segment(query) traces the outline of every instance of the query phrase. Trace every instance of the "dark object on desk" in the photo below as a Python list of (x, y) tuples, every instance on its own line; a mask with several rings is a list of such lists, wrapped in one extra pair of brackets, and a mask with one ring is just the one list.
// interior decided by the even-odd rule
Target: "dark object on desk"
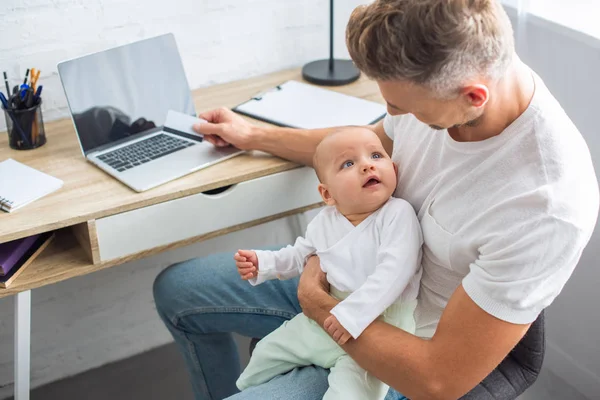
[(333, 49), (334, 49), (333, 36), (334, 21), (333, 23), (334, 7), (333, 0), (330, 0), (330, 52), (329, 59), (314, 61), (305, 65), (302, 70), (302, 75), (305, 80), (318, 85), (333, 86), (345, 85), (355, 81), (360, 77), (360, 71), (356, 68), (351, 60), (344, 60), (334, 59)]
[(36, 100), (35, 94), (29, 90), (26, 95), (20, 100), (12, 100), (19, 95), (11, 96), (11, 103), (23, 104), (23, 108), (14, 107), (9, 106), (8, 111), (4, 106), (3, 109), (5, 114), (10, 148), (17, 150), (25, 150), (34, 149), (41, 146), (46, 143), (46, 139), (41, 107), (42, 101), (38, 96)]
[(17, 262), (7, 275), (0, 277), (0, 288), (7, 288), (39, 255), (49, 244), (55, 236), (54, 232), (47, 232), (36, 236), (38, 237), (29, 248), (19, 259)]
[(36, 86), (41, 72), (33, 67), (29, 84), (27, 84), (30, 69), (28, 68), (22, 85), (15, 85), (11, 94), (9, 90), (9, 84), (6, 72), (3, 72), (8, 99), (0, 91), (0, 98), (4, 112), (6, 121), (10, 147), (17, 150), (24, 150), (33, 149), (42, 146), (46, 141), (41, 108), (42, 98), (41, 100), (42, 85)]
[[(519, 342), (500, 364), (480, 383), (459, 400), (515, 400), (535, 382), (541, 371), (545, 352), (545, 312), (542, 311)], [(261, 339), (253, 338), (248, 349), (251, 357), (257, 343)]]

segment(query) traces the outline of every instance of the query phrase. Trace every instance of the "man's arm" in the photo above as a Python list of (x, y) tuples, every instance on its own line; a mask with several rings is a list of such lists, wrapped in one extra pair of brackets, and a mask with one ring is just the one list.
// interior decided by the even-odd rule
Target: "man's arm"
[[(412, 400), (457, 399), (477, 385), (501, 362), (527, 331), (529, 324), (519, 325), (506, 322), (491, 316), (474, 303), (460, 285), (450, 299), (444, 311), (435, 334), (429, 341), (420, 338), (380, 321), (373, 322), (358, 339), (349, 341), (342, 347), (359, 365)], [(338, 302), (327, 294), (324, 275), (320, 270), (318, 257), (311, 257), (301, 278), (298, 295), (304, 313), (322, 326), (330, 311)]]
[[(288, 160), (294, 161), (305, 165), (312, 166), (312, 158), (317, 145), (329, 133), (348, 127), (339, 127), (309, 130), (289, 128), (259, 126), (252, 124), (237, 114), (228, 109), (222, 108), (203, 113), (199, 116), (209, 122), (197, 125), (193, 128), (198, 132), (205, 135), (206, 140), (220, 147), (231, 144), (243, 150), (257, 150), (266, 152)], [(365, 127), (373, 130), (381, 139), (386, 150), (391, 156), (392, 142), (385, 133), (383, 126), (383, 119), (376, 124)]]
[(484, 379), (506, 356), (525, 334), (530, 325), (519, 325), (506, 322), (491, 316), (474, 303), (460, 285), (452, 296), (442, 316), (435, 334), (431, 340), (424, 340), (394, 327), (377, 321), (369, 326), (358, 340), (348, 342), (344, 349), (357, 363), (377, 377), (413, 400), (426, 399), (456, 399), (462, 396)]
[[(330, 133), (342, 129), (347, 129), (348, 127), (329, 128), (310, 130), (303, 130), (288, 128), (266, 127), (260, 128), (257, 127), (259, 131), (255, 134), (255, 138), (253, 148), (272, 154), (276, 155), (282, 158), (298, 162), (307, 165), (312, 166), (312, 158), (316, 147), (322, 139)], [(364, 127), (374, 131), (380, 138), (386, 150), (390, 156), (393, 144), (391, 139), (386, 135), (383, 126), (383, 119), (374, 125)]]

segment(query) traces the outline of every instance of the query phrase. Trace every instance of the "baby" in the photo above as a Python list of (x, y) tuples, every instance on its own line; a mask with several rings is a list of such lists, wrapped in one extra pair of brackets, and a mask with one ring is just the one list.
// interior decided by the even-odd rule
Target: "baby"
[(327, 274), (331, 295), (341, 301), (332, 311), (325, 324), (329, 333), (338, 339), (337, 343), (318, 324), (301, 313), (285, 323), (258, 343), (249, 362), (236, 384), (240, 390), (263, 383), (298, 366), (315, 365), (329, 369), (329, 388), (323, 399), (383, 399), (389, 387), (363, 369), (339, 347), (352, 337), (356, 339), (377, 317), (412, 334), (415, 330), (414, 312), (421, 274), (421, 254), (422, 236), (419, 222), (412, 206), (406, 201), (391, 197), (397, 184), (397, 170), (375, 133), (365, 128), (354, 128), (337, 132), (325, 137), (317, 147), (313, 161), (314, 167), (320, 182), (318, 189), (326, 206), (308, 225), (305, 237), (298, 238), (295, 243), (278, 251), (240, 250), (234, 256), (241, 277), (256, 286), (270, 279), (288, 279), (299, 275), (311, 254), (319, 256), (322, 270)]

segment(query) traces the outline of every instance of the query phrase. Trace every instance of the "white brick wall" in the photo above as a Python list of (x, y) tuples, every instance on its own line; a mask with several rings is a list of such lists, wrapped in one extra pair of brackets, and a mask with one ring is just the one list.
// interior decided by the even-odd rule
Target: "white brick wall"
[[(17, 77), (22, 81), (27, 68), (36, 67), (42, 71), (39, 83), (44, 85), (44, 115), (47, 120), (67, 116), (68, 112), (65, 99), (56, 68), (59, 61), (118, 45), (168, 32), (174, 33), (181, 53), (189, 84), (193, 89), (216, 83), (228, 81), (301, 65), (311, 60), (328, 57), (328, 1), (324, 0), (144, 0), (0, 0), (0, 70), (6, 71), (11, 79), (11, 86), (17, 83)], [(344, 28), (352, 8), (365, 1), (345, 0), (336, 3), (336, 56), (348, 57), (344, 41)], [(0, 120), (0, 131), (6, 129), (3, 116)], [(2, 81), (1, 91), (6, 91)]]
[[(56, 69), (58, 61), (117, 45), (167, 32), (175, 34), (190, 85), (193, 89), (209, 85), (302, 65), (307, 62), (328, 56), (328, 0), (140, 0), (136, 1), (98, 0), (0, 0), (0, 70), (6, 70), (15, 85), (17, 77), (22, 78), (27, 68), (34, 67), (42, 70), (40, 81), (44, 86), (44, 118), (49, 120), (69, 115)], [(213, 251), (290, 242), (303, 230), (295, 217), (256, 228), (260, 233), (244, 231), (220, 239), (35, 290), (32, 294), (32, 384), (36, 386), (141, 352), (169, 341), (170, 337), (155, 313), (151, 293), (151, 283), (160, 270), (171, 263)], [(0, 399), (11, 395), (13, 378), (13, 298), (0, 299)], [(362, 2), (357, 0), (338, 0), (336, 6), (336, 57), (348, 57), (343, 38), (345, 24), (352, 9)], [(0, 132), (6, 128), (4, 118), (0, 117)]]

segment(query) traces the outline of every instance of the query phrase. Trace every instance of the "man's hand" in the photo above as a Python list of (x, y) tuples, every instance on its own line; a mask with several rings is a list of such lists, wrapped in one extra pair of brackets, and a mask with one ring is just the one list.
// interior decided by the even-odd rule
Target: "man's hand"
[(315, 320), (319, 325), (323, 326), (324, 320), (330, 315), (329, 311), (338, 303), (334, 298), (329, 295), (329, 284), (326, 278), (326, 274), (321, 270), (319, 256), (313, 256), (309, 258), (301, 275), (298, 287), (298, 299), (304, 314), (311, 319)]
[(230, 110), (225, 108), (219, 108), (202, 113), (199, 117), (207, 121), (207, 123), (201, 123), (194, 125), (193, 129), (198, 133), (204, 135), (204, 139), (217, 147), (225, 147), (231, 145), (243, 150), (251, 150), (250, 145), (253, 133), (258, 128)]
[(340, 346), (345, 344), (351, 337), (350, 333), (343, 327), (334, 315), (330, 315), (324, 322), (324, 328), (327, 332)]
[(258, 275), (258, 270), (259, 268), (257, 255), (255, 251), (247, 250), (238, 250), (238, 252), (234, 255), (234, 259), (240, 275), (243, 280), (246, 280), (254, 278)]

